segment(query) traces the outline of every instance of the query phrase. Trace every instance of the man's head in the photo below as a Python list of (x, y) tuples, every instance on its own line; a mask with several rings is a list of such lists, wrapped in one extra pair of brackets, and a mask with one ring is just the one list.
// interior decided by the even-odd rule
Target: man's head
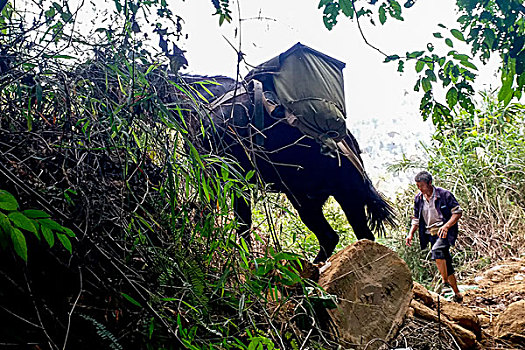
[(418, 188), (423, 194), (431, 195), (433, 191), (432, 182), (432, 176), (429, 172), (425, 171), (420, 171), (415, 177), (415, 181)]

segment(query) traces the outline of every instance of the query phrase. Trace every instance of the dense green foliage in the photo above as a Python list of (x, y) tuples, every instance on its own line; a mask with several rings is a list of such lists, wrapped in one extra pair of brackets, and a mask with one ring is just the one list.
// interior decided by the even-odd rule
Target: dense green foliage
[[(300, 277), (302, 266), (298, 255), (283, 252), (274, 241), (268, 241), (252, 255), (245, 241), (236, 236), (237, 223), (231, 214), (232, 200), (257, 189), (249, 178), (241, 176), (234, 161), (197, 152), (196, 144), (202, 136), (200, 120), (207, 117), (197, 90), (177, 78), (168, 44), (176, 41), (180, 24), (163, 1), (142, 3), (115, 0), (110, 22), (94, 28), (90, 36), (82, 36), (74, 29), (81, 9), (71, 9), (68, 2), (37, 1), (41, 17), (22, 5), (7, 3), (0, 20), (2, 58), (0, 62), (0, 182), (3, 188), (0, 194), (0, 242), (5, 250), (0, 255), (0, 318), (11, 323), (0, 328), (0, 340), (14, 344), (45, 344), (53, 348), (97, 348), (196, 349), (227, 348), (245, 349), (300, 348), (300, 344), (330, 344), (314, 310), (328, 301), (316, 284)], [(148, 46), (141, 30), (146, 15), (157, 12), (156, 33), (161, 39), (160, 51)], [(52, 245), (54, 236), (73, 254), (65, 254)], [(78, 238), (72, 247), (66, 243), (74, 231)], [(37, 211), (18, 211), (19, 207), (38, 207)], [(164, 19), (178, 30), (174, 33), (166, 28)], [(16, 322), (22, 318), (29, 321), (21, 325)], [(25, 246), (32, 250), (26, 258)]]
[[(513, 97), (521, 98), (525, 85), (525, 8), (520, 0), (457, 0), (458, 20), (458, 28), (448, 28), (441, 24), (442, 32), (433, 33), (436, 40), (443, 40), (450, 50), (446, 53), (436, 53), (434, 43), (428, 43), (427, 47), (403, 55), (399, 53), (385, 54), (385, 62), (397, 62), (399, 71), (403, 72), (406, 62), (415, 62), (415, 69), (419, 76), (413, 90), (424, 92), (421, 102), (420, 109), (424, 119), (431, 117), (435, 125), (451, 124), (459, 107), (471, 114), (475, 112), (473, 81), (475, 80), (477, 68), (472, 62), (473, 57), (477, 57), (484, 63), (488, 62), (489, 58), (498, 53), (501, 63), (500, 69), (502, 86), (497, 97), (506, 107)], [(383, 25), (389, 17), (402, 21), (402, 5), (396, 0), (381, 1), (321, 0), (319, 6), (323, 11), (323, 18), (326, 28), (332, 29), (341, 13), (351, 19), (355, 19), (359, 25), (363, 19), (368, 19), (373, 25), (378, 21)], [(446, 90), (446, 101), (437, 101), (434, 92), (439, 82)], [(454, 41), (467, 43), (471, 49), (470, 55), (456, 50)], [(417, 5), (413, 0), (404, 1), (405, 9)]]

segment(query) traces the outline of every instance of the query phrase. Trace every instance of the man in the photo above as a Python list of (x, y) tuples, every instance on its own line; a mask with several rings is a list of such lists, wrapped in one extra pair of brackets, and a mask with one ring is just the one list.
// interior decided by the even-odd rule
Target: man
[(415, 197), (414, 206), (414, 215), (412, 219), (412, 226), (406, 238), (406, 243), (409, 247), (412, 243), (414, 232), (418, 229), (421, 249), (425, 248), (430, 241), (431, 247), (431, 257), (435, 262), (443, 280), (443, 285), (450, 285), (455, 294), (453, 298), (455, 302), (462, 303), (463, 297), (458, 288), (452, 264), (452, 259), (449, 250), (451, 245), (454, 245), (458, 234), (458, 222), (462, 214), (462, 210), (457, 201), (452, 193), (442, 188), (432, 186), (432, 175), (426, 171), (422, 171), (416, 175), (415, 180), (417, 186), (420, 191)]

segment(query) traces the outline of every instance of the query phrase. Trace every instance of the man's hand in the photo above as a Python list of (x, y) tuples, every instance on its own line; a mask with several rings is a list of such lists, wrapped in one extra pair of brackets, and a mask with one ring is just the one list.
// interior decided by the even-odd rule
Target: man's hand
[(406, 239), (406, 244), (407, 246), (411, 246), (412, 245), (413, 235), (411, 231), (407, 236)]
[(445, 239), (447, 236), (449, 227), (447, 225), (443, 225), (445, 226), (440, 227), (438, 231), (438, 237)]

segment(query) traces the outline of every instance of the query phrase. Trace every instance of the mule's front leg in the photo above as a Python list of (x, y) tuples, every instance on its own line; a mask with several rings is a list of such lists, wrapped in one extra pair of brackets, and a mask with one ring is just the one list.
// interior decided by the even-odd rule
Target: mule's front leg
[[(313, 262), (316, 263), (325, 262), (332, 254), (339, 241), (339, 237), (327, 221), (322, 211), (323, 205), (327, 198), (328, 197), (308, 198), (306, 197), (291, 199), (292, 204), (298, 212), (300, 217), (303, 222), (316, 236), (319, 242), (320, 250)], [(289, 196), (290, 199), (293, 196)]]

